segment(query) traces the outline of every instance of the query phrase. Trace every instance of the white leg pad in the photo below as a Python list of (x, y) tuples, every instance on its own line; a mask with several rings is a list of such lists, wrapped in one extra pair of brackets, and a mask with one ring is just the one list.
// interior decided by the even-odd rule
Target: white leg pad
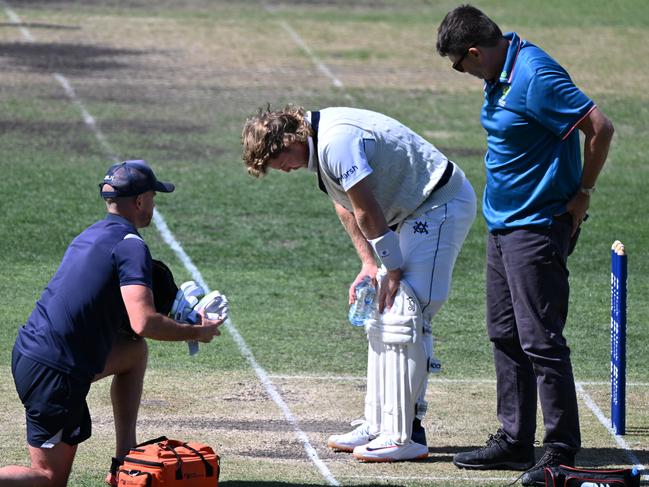
[(383, 361), (385, 357), (384, 350), (384, 346), (380, 339), (380, 334), (375, 324), (377, 322), (368, 320), (366, 327), (368, 342), (367, 380), (365, 402), (365, 419), (369, 424), (369, 430), (371, 434), (377, 434), (381, 431), (382, 409), (382, 405), (384, 394), (384, 377), (383, 372), (385, 369)]
[(419, 303), (408, 283), (403, 280), (392, 307), (380, 316), (380, 339), (384, 346), (385, 366), (383, 371), (385, 383), (382, 412), (381, 433), (391, 436), (397, 443), (405, 443), (411, 436), (413, 422), (420, 397), (425, 390), (428, 371), (428, 356), (425, 344), (424, 323)]

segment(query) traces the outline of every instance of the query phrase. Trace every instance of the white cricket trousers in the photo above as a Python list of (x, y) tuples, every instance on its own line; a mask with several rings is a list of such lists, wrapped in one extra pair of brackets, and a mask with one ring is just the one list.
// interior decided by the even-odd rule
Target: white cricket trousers
[[(372, 428), (378, 428), (381, 433), (393, 435), (403, 441), (403, 436), (412, 433), (410, 423), (404, 432), (391, 423), (390, 418), (394, 411), (407, 404), (414, 404), (414, 411), (406, 412), (407, 416), (413, 415), (422, 421), (428, 407), (425, 398), (429, 373), (434, 371), (428, 367), (434, 363), (439, 363), (434, 357), (431, 320), (448, 298), (451, 284), (453, 268), (463, 243), (476, 216), (476, 195), (471, 185), (465, 177), (456, 197), (444, 204), (430, 209), (419, 209), (401, 223), (399, 230), (399, 240), (404, 262), (402, 266), (402, 279), (409, 284), (420, 304), (423, 319), (422, 328), (416, 331), (417, 340), (408, 349), (408, 377), (396, 378), (407, 385), (409, 398), (387, 397), (377, 377), (385, 377), (386, 369), (377, 372), (375, 360), (379, 355), (380, 368), (386, 367), (384, 349), (380, 346), (376, 350), (369, 336), (368, 369), (368, 387), (366, 397), (366, 417)], [(382, 405), (377, 412), (377, 401)]]
[(416, 211), (412, 217), (407, 217), (399, 227), (399, 240), (404, 262), (402, 266), (403, 277), (414, 291), (420, 303), (424, 320), (428, 324), (448, 298), (451, 285), (453, 268), (463, 243), (476, 216), (476, 195), (468, 179), (464, 178), (462, 188), (455, 198), (444, 204), (426, 211)]

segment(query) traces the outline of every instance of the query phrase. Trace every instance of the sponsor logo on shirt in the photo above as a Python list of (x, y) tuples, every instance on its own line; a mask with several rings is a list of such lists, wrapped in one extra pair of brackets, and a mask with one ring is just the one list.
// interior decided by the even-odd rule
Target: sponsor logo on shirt
[(337, 179), (338, 184), (340, 184), (351, 176), (358, 170), (358, 166), (354, 165), (344, 173), (343, 173), (341, 177)]
[(504, 86), (503, 89), (502, 94), (497, 103), (498, 103), (498, 105), (503, 107), (507, 104), (506, 103), (505, 99), (510, 90), (511, 87), (508, 85), (506, 86)]

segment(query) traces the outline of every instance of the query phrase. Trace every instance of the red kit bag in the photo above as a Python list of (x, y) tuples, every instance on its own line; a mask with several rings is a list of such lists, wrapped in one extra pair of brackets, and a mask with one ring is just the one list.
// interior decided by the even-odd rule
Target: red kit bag
[(640, 476), (636, 469), (621, 468), (615, 469), (588, 469), (571, 467), (563, 465), (552, 467), (546, 467), (544, 470), (546, 487), (639, 487), (640, 483)]
[(219, 457), (212, 448), (204, 444), (192, 442), (184, 442), (167, 438), (163, 436), (140, 444), (130, 450), (117, 474), (117, 486), (122, 487), (214, 487), (218, 486), (219, 472)]

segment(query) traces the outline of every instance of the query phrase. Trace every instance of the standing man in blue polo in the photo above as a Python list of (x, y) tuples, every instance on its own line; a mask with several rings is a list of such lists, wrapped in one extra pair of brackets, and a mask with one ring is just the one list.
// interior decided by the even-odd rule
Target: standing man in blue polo
[[(513, 33), (503, 34), (497, 25), (481, 11), (469, 5), (461, 5), (447, 14), (438, 29), (437, 52), (449, 58), (455, 70), (468, 73), (485, 81), (481, 122), (487, 133), (486, 184), (483, 200), (483, 211), (489, 230), (487, 250), (487, 329), (493, 348), (497, 380), (497, 414), (502, 426), (488, 441), (486, 447), (455, 455), (454, 462), (459, 468), (529, 470), (523, 477), (523, 485), (544, 485), (543, 467), (563, 463), (571, 466), (581, 443), (576, 394), (569, 349), (563, 333), (567, 315), (569, 290), (567, 258), (573, 249), (595, 189), (596, 180), (605, 162), (613, 134), (613, 126), (591, 100), (573, 84), (567, 72), (541, 49)], [(545, 429), (545, 454), (535, 465), (533, 445), (536, 427), (537, 391), (543, 413)], [(580, 151), (579, 131), (585, 135), (583, 165)]]
[[(17, 391), (26, 409), (27, 438), (32, 466), (7, 466), (0, 469), (0, 486), (66, 486), (78, 444), (91, 436), (91, 422), (86, 399), (91, 382), (113, 375), (111, 391), (116, 433), (116, 457), (122, 457), (136, 442), (136, 424), (147, 360), (146, 341), (118, 332), (124, 323), (129, 323), (134, 333), (140, 337), (171, 341), (194, 340), (209, 342), (219, 331), (222, 320), (203, 319), (201, 325), (193, 326), (177, 322), (155, 311), (152, 289), (152, 259), (147, 246), (136, 229), (150, 225), (156, 192), (172, 192), (175, 185), (158, 181), (146, 161), (127, 161), (110, 167), (99, 188), (108, 210), (107, 216), (86, 229), (71, 242), (56, 273), (43, 292), (27, 322), (19, 331), (12, 355), (12, 371)], [(116, 480), (109, 475), (108, 483)]]

